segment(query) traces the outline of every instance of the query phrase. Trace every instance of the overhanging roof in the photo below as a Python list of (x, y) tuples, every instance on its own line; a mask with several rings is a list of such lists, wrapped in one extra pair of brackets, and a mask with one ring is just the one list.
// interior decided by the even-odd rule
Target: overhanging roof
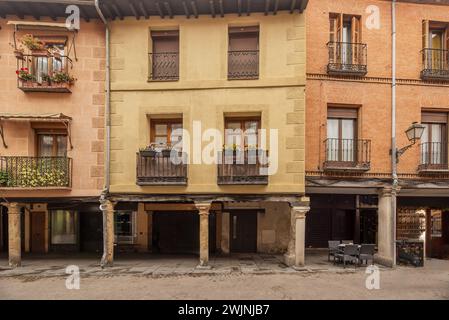
[(33, 121), (38, 121), (59, 122), (67, 122), (72, 120), (72, 118), (61, 113), (51, 114), (18, 114), (4, 113), (0, 113), (0, 120), (12, 120)]
[[(122, 19), (125, 17), (134, 17), (138, 19), (156, 16), (169, 19), (175, 16), (184, 16), (187, 18), (196, 18), (201, 15), (209, 15), (213, 17), (222, 17), (227, 14), (249, 15), (253, 13), (276, 14), (280, 11), (286, 11), (292, 13), (302, 13), (306, 8), (309, 0), (99, 0), (101, 9), (106, 18), (111, 19)], [(44, 17), (49, 17), (55, 20), (59, 18), (67, 17), (65, 10), (69, 4), (79, 5), (81, 17), (87, 20), (99, 18), (94, 5), (94, 0), (0, 0), (0, 17), (6, 17), (6, 15), (14, 15), (24, 20), (25, 16), (31, 16), (38, 20)]]

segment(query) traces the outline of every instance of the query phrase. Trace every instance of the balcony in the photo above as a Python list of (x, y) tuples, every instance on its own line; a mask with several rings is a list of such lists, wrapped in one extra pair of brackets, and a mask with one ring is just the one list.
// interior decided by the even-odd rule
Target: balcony
[(150, 62), (149, 63), (150, 68), (149, 73), (149, 80), (154, 81), (175, 81), (179, 80), (179, 52), (166, 52), (164, 53), (150, 53), (149, 58)]
[(57, 189), (71, 188), (72, 159), (65, 157), (37, 157), (15, 156), (2, 156), (0, 159), (0, 188), (15, 188), (38, 189), (46, 188)]
[(448, 154), (447, 143), (435, 142), (428, 142), (420, 144), (421, 155), (421, 159), (419, 167), (418, 165), (418, 170), (420, 174), (430, 174), (447, 173), (449, 172), (448, 159)]
[(69, 70), (72, 66), (72, 61), (68, 56), (54, 55), (49, 53), (41, 54), (34, 53), (34, 54), (23, 55), (17, 56), (17, 64), (18, 88), (25, 92), (38, 92), (61, 93), (69, 93), (71, 92), (70, 88), (75, 80), (70, 74)]
[(218, 170), (217, 183), (220, 185), (268, 185), (268, 151), (264, 150), (256, 150), (236, 151), (228, 150), (230, 151), (219, 152), (218, 157)]
[(245, 51), (228, 51), (228, 80), (253, 80), (259, 78), (259, 50), (247, 50)]
[(345, 139), (329, 138), (324, 141), (325, 145), (325, 154), (324, 171), (335, 171), (339, 172), (343, 171), (358, 172), (364, 172), (370, 170), (371, 142), (370, 140), (354, 139)]
[(185, 154), (183, 153), (178, 153), (177, 157), (172, 157), (165, 155), (161, 152), (151, 151), (151, 155), (144, 152), (137, 152), (137, 168), (136, 172), (137, 178), (136, 184), (141, 186), (154, 185), (187, 185), (187, 166), (186, 161), (181, 161)]
[(327, 72), (329, 75), (344, 76), (365, 76), (367, 73), (367, 45), (362, 43), (334, 42), (330, 42), (327, 44), (329, 56), (329, 61), (327, 67)]
[(423, 69), (421, 72), (421, 78), (424, 80), (428, 80), (449, 81), (449, 50), (433, 49), (425, 49), (421, 51), (422, 55), (423, 63)]

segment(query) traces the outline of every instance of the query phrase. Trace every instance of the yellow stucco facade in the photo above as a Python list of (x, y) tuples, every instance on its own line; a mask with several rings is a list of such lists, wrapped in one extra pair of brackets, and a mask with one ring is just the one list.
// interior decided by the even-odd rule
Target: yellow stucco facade
[[(111, 22), (111, 183), (110, 193), (173, 194), (266, 194), (285, 194), (304, 195), (304, 187), (305, 58), (305, 14), (280, 12), (276, 15), (253, 14), (249, 16), (227, 15), (223, 18), (213, 18), (209, 16), (200, 16), (197, 20), (178, 16), (171, 19), (152, 18), (148, 20), (138, 20), (131, 18)], [(202, 131), (212, 128), (224, 132), (224, 118), (229, 115), (236, 116), (260, 115), (261, 129), (278, 129), (278, 168), (276, 173), (270, 176), (268, 185), (221, 186), (217, 184), (217, 164), (188, 164), (188, 183), (184, 186), (137, 186), (136, 181), (136, 152), (150, 143), (149, 117), (182, 117), (183, 128), (192, 134), (193, 121), (201, 121)], [(259, 77), (255, 80), (227, 80), (228, 28), (236, 26), (259, 26)], [(149, 80), (149, 54), (152, 48), (150, 33), (154, 30), (179, 30), (179, 81), (157, 82)], [(267, 141), (270, 155), (274, 154), (273, 141)]]

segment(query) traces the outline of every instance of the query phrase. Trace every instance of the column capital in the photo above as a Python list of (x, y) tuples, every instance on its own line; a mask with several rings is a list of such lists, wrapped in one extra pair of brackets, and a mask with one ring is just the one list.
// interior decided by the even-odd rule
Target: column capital
[(399, 192), (401, 188), (399, 186), (395, 187), (391, 186), (387, 186), (379, 190), (379, 196), (389, 197), (394, 196), (396, 196), (398, 192)]
[(298, 198), (297, 199), (297, 200), (289, 202), (289, 203), (291, 207), (308, 207), (310, 204), (310, 198), (306, 196), (302, 196)]
[(211, 202), (195, 202), (195, 206), (198, 210), (199, 211), (199, 215), (209, 215), (210, 212), (209, 211), (211, 206)]
[(9, 202), (4, 204), (8, 209), (8, 214), (19, 214), (20, 212), (20, 207), (19, 203), (15, 202)]
[(306, 206), (293, 206), (291, 209), (292, 215), (294, 215), (294, 218), (297, 219), (301, 219), (305, 218), (306, 214), (310, 211), (310, 207)]

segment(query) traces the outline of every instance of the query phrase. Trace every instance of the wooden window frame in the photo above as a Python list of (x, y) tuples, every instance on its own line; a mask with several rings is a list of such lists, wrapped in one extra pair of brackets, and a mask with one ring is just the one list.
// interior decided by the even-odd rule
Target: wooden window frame
[(52, 155), (52, 157), (57, 157), (58, 148), (57, 143), (56, 144), (57, 139), (54, 139), (58, 136), (65, 136), (66, 138), (66, 147), (65, 154), (67, 154), (68, 148), (69, 139), (67, 130), (65, 129), (61, 129), (58, 128), (54, 129), (35, 129), (35, 135), (36, 139), (35, 142), (37, 154), (38, 157), (41, 157), (41, 153), (39, 139), (40, 136), (52, 136), (53, 138)]
[(172, 130), (171, 125), (176, 124), (180, 124), (182, 128), (183, 126), (183, 122), (182, 118), (175, 118), (171, 119), (150, 119), (150, 143), (155, 143), (155, 138), (159, 136), (156, 135), (156, 130), (155, 128), (157, 124), (166, 124), (167, 126), (167, 145), (171, 145), (172, 141), (171, 140)]
[(358, 162), (358, 158), (357, 146), (358, 134), (359, 112), (358, 108), (348, 108), (328, 107), (326, 122), (330, 119), (338, 119), (338, 160), (335, 161), (340, 163), (349, 162), (343, 160), (343, 153), (342, 155), (343, 149), (343, 143), (342, 132), (343, 134), (342, 125), (342, 120), (354, 120), (353, 129), (354, 134), (352, 140), (354, 140), (354, 146), (353, 151), (354, 153), (352, 162)]
[(257, 122), (257, 146), (255, 147), (259, 147), (260, 143), (260, 138), (259, 134), (261, 129), (261, 117), (256, 116), (242, 117), (232, 117), (228, 116), (230, 117), (225, 117), (224, 125), (225, 135), (225, 141), (224, 141), (226, 144), (226, 130), (231, 129), (227, 127), (230, 122), (240, 122), (240, 128), (242, 131), (242, 135), (240, 140), (241, 142), (240, 148), (244, 148), (248, 147), (245, 143), (245, 136), (244, 134), (246, 130), (245, 129), (245, 122), (248, 122), (253, 121)]

